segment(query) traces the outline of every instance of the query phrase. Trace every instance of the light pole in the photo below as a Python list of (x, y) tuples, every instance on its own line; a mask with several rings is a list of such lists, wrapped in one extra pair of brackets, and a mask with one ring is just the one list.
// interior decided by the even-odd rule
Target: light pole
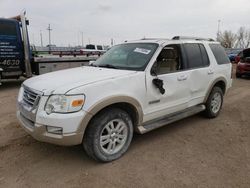
[(43, 47), (43, 40), (42, 35), (42, 31), (40, 29), (40, 37), (41, 47)]
[(50, 23), (47, 29), (49, 33), (49, 55), (51, 51), (51, 34), (52, 28), (51, 30)]
[(81, 32), (81, 36), (82, 48), (84, 46), (83, 41), (83, 31), (79, 31)]
[(217, 35), (217, 40), (218, 40), (220, 33), (220, 28), (221, 20), (218, 20), (218, 24)]

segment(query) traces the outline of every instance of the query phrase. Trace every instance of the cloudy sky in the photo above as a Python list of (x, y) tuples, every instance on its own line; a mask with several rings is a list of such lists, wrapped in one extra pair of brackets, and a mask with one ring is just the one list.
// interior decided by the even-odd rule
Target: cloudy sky
[(218, 26), (218, 20), (221, 20), (221, 30), (231, 30), (236, 32), (240, 26), (244, 26), (250, 30), (250, 0), (152, 0), (58, 0), (0, 0), (0, 17), (10, 17), (18, 14), (24, 8), (27, 12), (27, 16), (30, 21), (29, 31), (31, 42), (40, 45), (40, 32), (42, 33), (44, 45), (48, 44), (48, 33), (47, 28), (50, 23), (53, 30), (52, 31), (52, 43), (60, 46), (64, 46), (81, 44), (83, 35), (83, 40), (84, 44), (89, 42), (99, 44), (110, 44), (110, 39), (114, 38), (115, 42), (119, 43), (125, 40), (139, 39), (145, 37), (158, 37), (171, 38), (176, 35), (191, 36), (210, 37), (215, 38)]

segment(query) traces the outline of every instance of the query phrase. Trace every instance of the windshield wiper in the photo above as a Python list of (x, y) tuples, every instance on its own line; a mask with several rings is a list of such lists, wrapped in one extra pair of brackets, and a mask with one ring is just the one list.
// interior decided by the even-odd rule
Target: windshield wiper
[(102, 65), (98, 65), (98, 67), (108, 68), (119, 69), (115, 66), (110, 64), (104, 64)]

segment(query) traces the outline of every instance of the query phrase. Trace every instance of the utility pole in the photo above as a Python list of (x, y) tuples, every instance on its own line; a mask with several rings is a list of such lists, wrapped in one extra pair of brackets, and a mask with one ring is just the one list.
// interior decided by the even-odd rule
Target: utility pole
[(81, 36), (82, 48), (84, 46), (83, 39), (83, 31), (81, 31)]
[(42, 31), (40, 29), (40, 37), (41, 47), (43, 47), (43, 40), (42, 35)]
[(220, 30), (221, 20), (218, 20), (218, 24), (217, 37), (217, 41), (218, 39), (220, 34)]
[(77, 46), (80, 46), (79, 37), (79, 30), (77, 33)]
[(47, 29), (49, 33), (49, 55), (51, 52), (51, 34), (52, 28), (51, 30), (50, 23)]

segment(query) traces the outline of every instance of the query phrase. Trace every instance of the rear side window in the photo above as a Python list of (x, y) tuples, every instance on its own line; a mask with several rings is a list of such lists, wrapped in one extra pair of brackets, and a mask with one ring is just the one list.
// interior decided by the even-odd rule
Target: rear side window
[(11, 22), (0, 21), (0, 35), (12, 35), (16, 36), (17, 34), (16, 28), (16, 24)]
[(184, 48), (186, 53), (188, 64), (188, 68), (197, 68), (204, 67), (209, 65), (209, 61), (207, 53), (204, 46), (201, 44), (187, 43), (189, 44), (184, 44)]
[(209, 44), (210, 47), (215, 57), (218, 64), (226, 64), (230, 63), (230, 61), (223, 47), (219, 44)]

